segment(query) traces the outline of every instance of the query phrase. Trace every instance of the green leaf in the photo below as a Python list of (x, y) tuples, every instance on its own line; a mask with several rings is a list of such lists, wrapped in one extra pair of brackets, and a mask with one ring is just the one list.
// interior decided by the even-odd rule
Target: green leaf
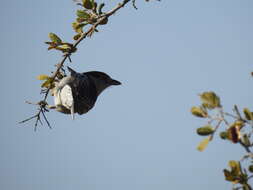
[(62, 41), (57, 35), (53, 33), (49, 33), (49, 37), (51, 40), (53, 42), (57, 44), (61, 44), (62, 42)]
[(203, 139), (200, 143), (197, 148), (200, 152), (204, 151), (208, 144), (210, 140), (209, 136), (208, 138)]
[(90, 1), (92, 0), (82, 0), (83, 4), (83, 6), (87, 9), (92, 9), (93, 5), (94, 4)]
[(76, 14), (77, 14), (78, 17), (86, 20), (90, 18), (90, 15), (83, 10), (77, 10)]
[(216, 108), (221, 107), (220, 100), (220, 98), (213, 92), (205, 92), (200, 95), (200, 96), (202, 103), (202, 104), (205, 108), (212, 109)]
[(214, 128), (213, 130), (212, 126), (208, 125), (201, 127), (197, 129), (197, 134), (202, 136), (206, 136), (210, 135), (214, 132)]
[(204, 118), (207, 117), (208, 114), (207, 113), (203, 108), (194, 106), (194, 107), (191, 108), (191, 113), (195, 116)]
[(251, 111), (247, 108), (244, 108), (243, 113), (244, 111), (245, 118), (248, 120), (253, 120), (253, 115)]
[(36, 78), (39, 80), (46, 80), (50, 78), (48, 75), (45, 75), (41, 74), (43, 75), (38, 75)]

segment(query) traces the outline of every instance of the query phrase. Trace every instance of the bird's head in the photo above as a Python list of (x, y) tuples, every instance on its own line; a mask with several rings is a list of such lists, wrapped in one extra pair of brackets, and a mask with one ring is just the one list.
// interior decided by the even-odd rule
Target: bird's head
[(118, 80), (113, 79), (108, 75), (105, 73), (97, 71), (89, 71), (91, 72), (82, 73), (90, 77), (94, 82), (96, 86), (98, 93), (99, 94), (106, 88), (113, 85), (121, 85), (121, 82), (117, 81)]

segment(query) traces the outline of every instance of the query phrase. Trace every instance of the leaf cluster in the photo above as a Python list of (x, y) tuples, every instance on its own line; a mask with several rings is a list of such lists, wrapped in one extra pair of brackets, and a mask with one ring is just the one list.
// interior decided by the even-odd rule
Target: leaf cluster
[[(214, 135), (220, 130), (219, 137), (223, 140), (225, 140), (234, 144), (238, 144), (242, 146), (250, 156), (246, 156), (246, 158), (251, 158), (253, 163), (253, 157), (250, 149), (253, 145), (251, 138), (253, 131), (253, 113), (248, 108), (244, 108), (241, 115), (241, 113), (236, 105), (234, 106), (233, 113), (229, 113), (225, 112), (219, 97), (216, 93), (212, 92), (205, 92), (200, 95), (201, 106), (193, 106), (191, 109), (191, 113), (196, 117), (204, 119), (207, 121), (205, 125), (196, 129), (196, 133), (200, 136), (206, 136), (200, 143), (197, 148), (199, 151), (203, 151), (207, 146), (209, 142), (213, 140)], [(248, 182), (251, 177), (253, 177), (248, 175), (248, 172), (253, 172), (253, 165), (249, 166), (248, 170), (242, 169), (241, 165), (239, 161), (229, 161), (230, 170), (225, 169), (223, 170), (225, 179), (233, 184), (242, 185), (238, 187), (246, 190), (250, 190), (252, 189)]]

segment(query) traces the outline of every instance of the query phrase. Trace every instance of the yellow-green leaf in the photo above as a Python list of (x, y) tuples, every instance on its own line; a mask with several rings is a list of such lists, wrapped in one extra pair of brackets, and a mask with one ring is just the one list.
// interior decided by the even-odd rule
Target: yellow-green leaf
[(81, 34), (80, 33), (76, 34), (73, 38), (74, 40), (78, 40), (81, 36)]
[(49, 89), (53, 88), (53, 79), (52, 78), (48, 78), (44, 83), (42, 83), (41, 87), (47, 88), (51, 88)]
[(242, 139), (244, 144), (247, 146), (250, 146), (251, 144), (250, 139), (247, 134), (244, 134)]
[(237, 161), (231, 160), (230, 162), (229, 160), (229, 165), (231, 169), (231, 173), (233, 173), (233, 175), (238, 176), (242, 175), (241, 174), (241, 167), (239, 162)]
[(251, 111), (247, 108), (244, 108), (243, 113), (244, 111), (245, 118), (248, 120), (253, 120), (253, 115)]
[(80, 23), (74, 22), (73, 21), (72, 26), (75, 31), (75, 32), (80, 33), (84, 32), (83, 31), (83, 27), (86, 25), (88, 24), (86, 23)]
[(191, 108), (191, 113), (195, 116), (204, 118), (208, 116), (206, 115), (208, 115), (206, 111), (200, 107), (197, 107), (195, 106)]
[(77, 10), (76, 14), (78, 17), (83, 19), (86, 20), (90, 18), (90, 15), (83, 10)]
[(200, 152), (204, 151), (208, 144), (210, 140), (209, 136), (208, 138), (203, 139), (200, 143), (197, 148)]
[(41, 74), (43, 75), (38, 75), (36, 78), (39, 80), (46, 80), (50, 78), (48, 75), (45, 75)]
[(49, 37), (51, 40), (53, 42), (57, 44), (61, 44), (62, 42), (62, 41), (57, 35), (53, 33), (49, 33)]
[(223, 170), (224, 174), (226, 180), (232, 182), (234, 184), (236, 184), (240, 181), (235, 177), (237, 176), (234, 176), (231, 172), (226, 169)]
[(214, 128), (213, 130), (212, 126), (208, 125), (201, 127), (197, 129), (197, 134), (202, 136), (206, 136), (210, 135), (214, 132)]
[(221, 107), (220, 100), (220, 98), (213, 92), (205, 92), (200, 95), (200, 96), (202, 103), (202, 104), (205, 108), (212, 109), (216, 108)]

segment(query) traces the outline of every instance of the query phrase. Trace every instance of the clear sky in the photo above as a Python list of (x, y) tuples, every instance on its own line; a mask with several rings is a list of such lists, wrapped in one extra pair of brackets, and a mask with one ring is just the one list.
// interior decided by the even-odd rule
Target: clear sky
[[(201, 119), (194, 118), (189, 111), (191, 106), (199, 104), (198, 93), (211, 89), (221, 96), (222, 105), (229, 111), (236, 102), (240, 108), (247, 107), (253, 109), (252, 96), (253, 80), (251, 76), (253, 57), (252, 51), (253, 43), (252, 10), (253, 0), (214, 0), (210, 1), (196, 0), (165, 0), (147, 3), (142, 0), (137, 1), (138, 11), (134, 10), (130, 4), (111, 18), (108, 25), (99, 28), (100, 32), (80, 45), (76, 54), (72, 56), (73, 63), (67, 64), (79, 72), (94, 70), (106, 72), (116, 79), (122, 82), (122, 86), (115, 86), (108, 89), (101, 94), (94, 109), (85, 115), (79, 116), (73, 121), (70, 116), (52, 111), (47, 115), (54, 129), (49, 129), (45, 126), (39, 127), (37, 132), (33, 131), (33, 121), (19, 126), (18, 121), (25, 119), (35, 113), (36, 107), (24, 103), (25, 99), (35, 102), (40, 100), (40, 82), (35, 77), (40, 74), (49, 74), (61, 57), (60, 52), (48, 51), (44, 41), (48, 41), (48, 32), (54, 32), (69, 42), (74, 33), (70, 25), (75, 18), (75, 11), (78, 7), (70, 0), (46, 0), (40, 1), (22, 0), (1, 1), (0, 13), (1, 29), (0, 39), (1, 43), (1, 80), (0, 143), (0, 190), (155, 190), (183, 189), (196, 190), (230, 189), (231, 185), (224, 181), (222, 170), (227, 166), (227, 162), (232, 159), (238, 160), (244, 152), (239, 146), (222, 141), (218, 137), (210, 144), (205, 152), (201, 153), (196, 150), (196, 146), (202, 139), (195, 134), (196, 128), (204, 124)], [(110, 8), (118, 2), (107, 0)], [(53, 97), (49, 97), (51, 103)]]

